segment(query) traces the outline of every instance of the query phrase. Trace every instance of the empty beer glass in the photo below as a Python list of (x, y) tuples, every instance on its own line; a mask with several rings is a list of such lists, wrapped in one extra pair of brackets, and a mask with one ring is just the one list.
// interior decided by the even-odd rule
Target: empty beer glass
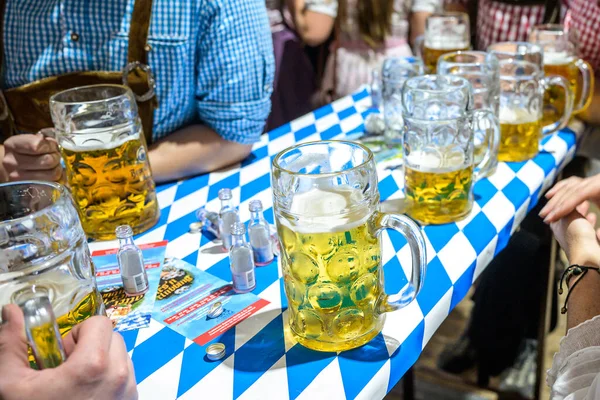
[(159, 213), (154, 183), (147, 155), (147, 148), (134, 96), (128, 87), (116, 85), (96, 85), (71, 89), (55, 95), (49, 100), (56, 136), (64, 162), (67, 180), (80, 215), (83, 228), (88, 237), (101, 240), (114, 239), (116, 226), (130, 225), (136, 234), (146, 231), (158, 221)]
[[(298, 145), (279, 153), (273, 161), (272, 180), (275, 218), (281, 246), (281, 257), (286, 296), (288, 301), (289, 323), (292, 334), (303, 346), (320, 351), (342, 351), (361, 346), (376, 336), (382, 329), (386, 312), (404, 307), (414, 299), (421, 288), (426, 268), (426, 256), (423, 236), (417, 225), (406, 216), (380, 212), (377, 172), (373, 155), (369, 149), (358, 143), (342, 141), (318, 141)], [(389, 296), (384, 292), (380, 236), (382, 229), (394, 229), (406, 237), (412, 256), (412, 274), (409, 284), (398, 294)]]
[(385, 137), (389, 144), (402, 144), (402, 132), (403, 128), (402, 115), (402, 88), (406, 80), (412, 77), (424, 74), (424, 67), (421, 60), (413, 57), (392, 57), (385, 60), (382, 67), (382, 87), (385, 127), (386, 125)]
[[(543, 77), (538, 66), (534, 63), (507, 59), (500, 62), (500, 116), (501, 139), (498, 157), (500, 161), (514, 162), (523, 161), (533, 158), (538, 152), (541, 139), (543, 135), (552, 133), (564, 127), (568, 123), (573, 107), (573, 96), (568, 83), (565, 78), (557, 76)], [(558, 121), (548, 126), (543, 126), (543, 99), (545, 91), (553, 86), (559, 86), (567, 94), (564, 112)]]
[[(439, 60), (437, 70), (439, 75), (458, 75), (468, 80), (472, 87), (474, 109), (481, 110), (491, 110), (497, 118), (499, 111), (499, 62), (494, 54), (478, 51), (461, 51), (442, 55)], [(476, 124), (474, 132), (474, 158), (476, 166), (481, 163), (490, 145), (488, 140), (493, 139), (495, 143), (499, 143), (499, 138), (493, 138), (493, 132), (499, 133), (499, 129), (493, 129), (499, 127), (499, 123), (496, 118), (496, 124), (492, 126), (488, 124)], [(493, 149), (491, 164), (486, 175), (491, 175), (497, 168), (497, 149)]]
[[(587, 62), (578, 57), (577, 44), (577, 34), (573, 29), (567, 30), (563, 25), (551, 24), (534, 26), (528, 41), (540, 45), (544, 50), (543, 67), (546, 76), (555, 75), (564, 77), (568, 82), (575, 97), (573, 114), (575, 115), (586, 110), (593, 98), (594, 79), (593, 70)], [(566, 101), (565, 94), (562, 90), (549, 89), (544, 100), (544, 126), (557, 121), (564, 111)]]
[(422, 39), (418, 40), (415, 47), (419, 56), (423, 59), (427, 73), (436, 73), (437, 62), (440, 56), (446, 53), (470, 49), (470, 26), (469, 17), (466, 13), (458, 12), (446, 12), (432, 14), (427, 18), (424, 36)]
[(543, 49), (540, 45), (534, 43), (522, 42), (501, 42), (490, 45), (486, 51), (495, 55), (499, 61), (506, 60), (526, 61), (537, 65), (540, 69), (540, 73), (543, 73), (542, 67), (544, 54)]
[[(496, 119), (493, 112), (489, 110), (473, 110), (472, 90), (469, 82), (463, 77), (452, 75), (429, 75), (410, 79), (405, 84), (403, 92), (404, 146), (405, 174), (405, 190), (408, 214), (414, 219), (424, 224), (440, 224), (456, 221), (466, 216), (472, 210), (474, 181), (486, 175), (492, 164), (493, 152), (497, 147), (498, 129)], [(474, 162), (474, 131), (477, 124), (492, 127), (489, 131), (491, 138), (485, 141), (489, 144), (482, 160), (477, 166)]]
[[(84, 233), (70, 195), (64, 187), (54, 183), (32, 182), (18, 182), (0, 185), (0, 307), (13, 302), (23, 306), (26, 302), (31, 309), (32, 304), (43, 304), (43, 299), (49, 299), (57, 321), (60, 333), (64, 336), (77, 324), (92, 316), (104, 314), (104, 306), (96, 285), (94, 270)], [(33, 347), (47, 360), (60, 360), (59, 346), (54, 339), (52, 325), (47, 318), (42, 318), (43, 324), (29, 331)]]

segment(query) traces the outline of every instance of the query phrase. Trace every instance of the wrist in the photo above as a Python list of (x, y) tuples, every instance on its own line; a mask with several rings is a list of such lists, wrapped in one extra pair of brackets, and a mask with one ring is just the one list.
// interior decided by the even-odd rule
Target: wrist
[(599, 258), (597, 254), (592, 254), (588, 252), (584, 251), (578, 252), (572, 252), (569, 258), (569, 262), (571, 265), (575, 264), (585, 266), (596, 267), (600, 267), (600, 262)]

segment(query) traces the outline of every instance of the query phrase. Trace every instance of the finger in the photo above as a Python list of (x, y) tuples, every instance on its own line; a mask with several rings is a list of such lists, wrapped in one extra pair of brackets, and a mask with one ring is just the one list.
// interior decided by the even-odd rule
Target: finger
[(566, 183), (556, 192), (552, 196), (548, 201), (546, 205), (542, 208), (539, 214), (544, 219), (554, 208), (561, 200), (565, 195), (565, 194), (569, 194), (573, 192), (573, 188), (577, 186), (579, 182), (571, 181)]
[(594, 213), (592, 212), (586, 215), (586, 219), (589, 221), (593, 228), (594, 227), (595, 227), (597, 220), (597, 215)]
[(584, 216), (588, 214), (590, 205), (589, 201), (584, 201), (583, 203), (579, 204), (576, 208), (577, 211)]
[(14, 152), (22, 154), (34, 155), (58, 152), (58, 147), (56, 141), (45, 137), (42, 133), (36, 134), (27, 134), (15, 135), (6, 140), (4, 144), (7, 153), (10, 152)]
[(115, 397), (129, 398), (131, 394), (127, 397), (126, 393), (131, 393), (132, 386), (134, 389), (136, 385), (132, 363), (127, 351), (125, 343), (121, 335), (117, 333), (113, 333), (113, 337), (110, 349), (110, 365), (111, 371), (108, 377), (107, 381), (115, 385), (115, 394), (119, 395)]
[(0, 376), (7, 374), (14, 376), (16, 370), (22, 368), (29, 369), (28, 352), (27, 341), (25, 335), (24, 318), (21, 310), (16, 304), (7, 304), (2, 309), (2, 318), (3, 322), (0, 328)]
[(572, 182), (574, 177), (572, 177), (560, 181), (555, 184), (552, 188), (548, 190), (545, 196), (545, 197), (549, 199), (550, 198), (563, 187), (566, 185), (568, 185)]
[(555, 206), (545, 219), (546, 222), (552, 222), (565, 216), (574, 210), (580, 204), (584, 201), (590, 198), (595, 197), (598, 190), (595, 185), (590, 184), (582, 183), (573, 188), (573, 190), (563, 194)]
[(71, 331), (68, 336), (72, 336), (67, 341), (73, 341), (69, 343), (70, 351), (69, 357), (63, 365), (71, 370), (77, 376), (88, 381), (95, 381), (102, 378), (108, 367), (109, 353), (112, 340), (112, 324), (108, 318), (104, 317), (95, 316), (74, 327)]
[(600, 229), (597, 229), (596, 232), (597, 239), (600, 241)]
[(35, 156), (16, 153), (10, 153), (5, 156), (3, 163), (6, 170), (11, 171), (20, 169), (26, 171), (36, 171), (51, 170), (57, 167), (60, 163), (60, 155), (57, 151), (56, 153), (49, 153), (41, 155), (35, 155)]
[(32, 171), (14, 170), (8, 173), (8, 177), (10, 181), (36, 180), (58, 182), (62, 176), (63, 172), (63, 167), (59, 165), (51, 170), (39, 171)]

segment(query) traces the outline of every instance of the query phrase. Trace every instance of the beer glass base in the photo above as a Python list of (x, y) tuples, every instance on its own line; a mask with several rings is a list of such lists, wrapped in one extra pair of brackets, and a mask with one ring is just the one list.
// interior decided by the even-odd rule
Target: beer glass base
[(295, 339), (303, 346), (312, 350), (324, 352), (338, 352), (350, 350), (360, 347), (368, 343), (380, 333), (383, 323), (379, 329), (375, 327), (370, 331), (360, 336), (347, 341), (327, 342), (316, 339), (312, 339), (300, 336), (291, 331)]

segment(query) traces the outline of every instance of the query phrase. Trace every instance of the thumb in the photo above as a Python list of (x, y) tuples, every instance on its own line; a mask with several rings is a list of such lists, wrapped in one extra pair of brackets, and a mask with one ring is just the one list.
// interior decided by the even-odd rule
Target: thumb
[(28, 347), (25, 335), (24, 322), (24, 317), (20, 308), (14, 304), (7, 304), (2, 309), (2, 319), (3, 323), (0, 327), (0, 375), (8, 374), (13, 375), (17, 371), (14, 371), (23, 367), (29, 369), (28, 352)]

